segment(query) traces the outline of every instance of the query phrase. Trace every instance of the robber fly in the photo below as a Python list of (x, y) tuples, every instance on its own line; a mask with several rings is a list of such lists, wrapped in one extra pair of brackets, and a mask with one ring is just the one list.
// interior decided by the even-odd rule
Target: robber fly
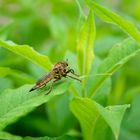
[[(75, 71), (69, 67), (68, 68), (68, 63), (66, 62), (59, 62), (55, 64), (51, 72), (49, 73), (41, 79), (37, 81), (35, 86), (31, 88), (29, 92), (33, 91), (37, 89), (39, 89), (45, 86), (46, 86), (47, 83), (53, 79), (54, 79), (54, 80), (51, 85), (47, 93), (45, 94), (48, 94), (52, 91), (54, 83), (59, 82), (57, 81), (61, 80), (62, 77), (68, 78), (69, 77), (73, 79), (77, 80), (81, 82), (81, 80), (77, 78), (79, 76), (73, 72)], [(72, 75), (69, 75), (70, 72)], [(77, 77), (74, 77), (75, 76)]]

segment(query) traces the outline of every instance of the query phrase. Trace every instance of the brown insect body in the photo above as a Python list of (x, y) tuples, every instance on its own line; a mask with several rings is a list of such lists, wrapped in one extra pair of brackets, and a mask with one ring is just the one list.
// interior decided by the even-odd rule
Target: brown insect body
[(53, 79), (53, 75), (51, 73), (50, 71), (50, 73), (41, 79), (37, 81), (35, 86), (28, 92), (30, 92), (37, 89), (44, 87), (49, 81)]
[(51, 72), (47, 75), (41, 79), (37, 81), (35, 86), (32, 88), (31, 88), (29, 92), (30, 92), (37, 89), (44, 87), (47, 83), (53, 79), (55, 79), (52, 84), (48, 93), (47, 94), (51, 92), (52, 88), (54, 83), (58, 81), (63, 77), (70, 77), (72, 78), (80, 81), (80, 80), (76, 78), (69, 75), (67, 74), (70, 73), (71, 73), (77, 76), (74, 72), (74, 70), (69, 68), (68, 65), (68, 63), (66, 62), (57, 62), (59, 63), (55, 64)]

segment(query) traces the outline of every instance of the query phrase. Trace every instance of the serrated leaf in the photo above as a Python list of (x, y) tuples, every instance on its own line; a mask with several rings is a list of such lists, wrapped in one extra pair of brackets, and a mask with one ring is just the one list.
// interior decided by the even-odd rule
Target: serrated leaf
[(79, 121), (83, 132), (84, 138), (86, 140), (100, 140), (101, 137), (105, 139), (106, 139), (105, 135), (106, 137), (107, 126), (110, 127), (116, 139), (118, 138), (120, 127), (121, 122), (125, 111), (129, 106), (130, 105), (122, 105), (110, 106), (105, 108), (101, 106), (101, 105), (92, 100), (88, 98), (76, 98), (72, 100), (70, 106), (71, 110), (76, 117)]
[(0, 46), (9, 50), (29, 60), (40, 66), (46, 70), (50, 70), (52, 68), (52, 64), (48, 57), (44, 55), (42, 55), (37, 52), (31, 47), (27, 45), (18, 45), (14, 43), (11, 41), (6, 41), (0, 40)]
[(89, 93), (91, 94), (88, 96), (92, 97), (94, 96), (96, 91), (100, 88), (104, 81), (110, 76), (125, 63), (132, 57), (136, 55), (140, 50), (140, 48), (138, 44), (132, 39), (127, 39), (122, 42), (123, 43), (117, 44), (115, 45), (110, 52), (108, 56), (100, 65), (98, 69), (97, 74), (103, 74), (103, 73), (107, 74), (99, 77), (95, 77), (90, 91)]
[(68, 87), (68, 82), (66, 82), (54, 87), (53, 91), (48, 95), (44, 95), (47, 91), (49, 87), (46, 90), (42, 91), (41, 90), (29, 93), (30, 88), (31, 90), (32, 85), (25, 85), (19, 88), (11, 90), (6, 90), (2, 93), (0, 95), (0, 129), (2, 129), (9, 124), (16, 121), (18, 118), (22, 116), (27, 114), (27, 113), (31, 111), (36, 107), (48, 101), (52, 98), (57, 95), (59, 95), (65, 92)]
[(103, 21), (108, 22), (114, 24), (118, 26), (122, 29), (132, 37), (138, 42), (140, 43), (140, 33), (134, 24), (127, 20), (126, 20), (120, 16), (110, 10), (108, 10), (108, 9), (101, 6), (94, 2), (87, 2), (89, 3), (89, 7), (94, 10), (94, 11)]
[(77, 54), (78, 59), (78, 63), (80, 72), (82, 74), (86, 74), (90, 71), (94, 56), (93, 49), (93, 45), (95, 37), (95, 25), (92, 12), (91, 11), (81, 30), (79, 37), (77, 48), (78, 56)]

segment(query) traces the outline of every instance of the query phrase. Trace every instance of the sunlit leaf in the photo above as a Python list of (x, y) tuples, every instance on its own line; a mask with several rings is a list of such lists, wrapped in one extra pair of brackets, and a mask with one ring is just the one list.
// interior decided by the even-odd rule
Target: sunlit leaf
[(9, 50), (29, 60), (35, 63), (36, 64), (37, 64), (46, 70), (50, 70), (52, 68), (52, 64), (48, 57), (40, 54), (37, 52), (31, 47), (27, 45), (18, 45), (14, 43), (11, 41), (6, 41), (0, 40), (0, 46)]
[(140, 43), (140, 33), (134, 24), (129, 21), (126, 20), (120, 16), (110, 10), (99, 5), (94, 2), (89, 2), (89, 5), (100, 18), (106, 22), (108, 22), (114, 24), (118, 26), (124, 30), (126, 32), (138, 42)]
[(41, 90), (29, 93), (29, 91), (33, 85), (25, 85), (19, 88), (15, 89), (11, 90), (13, 89), (6, 90), (2, 93), (0, 95), (0, 129), (2, 129), (9, 124), (15, 121), (20, 117), (27, 114), (27, 113), (31, 111), (36, 107), (48, 101), (54, 96), (59, 95), (65, 92), (68, 87), (68, 82), (59, 85), (54, 88), (52, 92), (48, 95), (44, 95), (47, 91), (49, 87), (45, 90)]
[(93, 62), (94, 55), (93, 50), (93, 45), (95, 37), (95, 25), (93, 15), (91, 11), (81, 30), (80, 35), (79, 33), (79, 38), (77, 47), (78, 57), (77, 55), (78, 59), (79, 69), (81, 74), (86, 74), (90, 71), (92, 62)]
[(116, 139), (118, 138), (120, 127), (121, 122), (125, 111), (129, 106), (130, 105), (123, 105), (109, 106), (105, 108), (103, 107), (99, 104), (92, 100), (88, 98), (76, 98), (74, 99), (73, 99), (70, 105), (71, 110), (76, 117), (79, 121), (83, 132), (84, 138), (86, 140), (105, 140), (107, 135), (108, 127), (110, 127)]
[(106, 75), (95, 77), (92, 85), (90, 93), (90, 97), (93, 97), (95, 93), (101, 86), (105, 80), (109, 77), (119, 68), (131, 58), (137, 54), (140, 50), (140, 48), (138, 44), (132, 39), (127, 39), (122, 42), (123, 43), (117, 44), (115, 45), (110, 52), (108, 56), (100, 65), (98, 69), (98, 72), (96, 73), (100, 74), (105, 73)]

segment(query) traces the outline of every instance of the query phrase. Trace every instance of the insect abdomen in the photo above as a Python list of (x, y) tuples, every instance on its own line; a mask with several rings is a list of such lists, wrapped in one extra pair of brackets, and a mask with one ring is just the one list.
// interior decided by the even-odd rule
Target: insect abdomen
[(31, 88), (29, 92), (30, 92), (43, 87), (51, 80), (52, 80), (53, 77), (51, 73), (50, 73), (44, 77), (38, 81), (37, 81), (36, 85), (32, 88)]

